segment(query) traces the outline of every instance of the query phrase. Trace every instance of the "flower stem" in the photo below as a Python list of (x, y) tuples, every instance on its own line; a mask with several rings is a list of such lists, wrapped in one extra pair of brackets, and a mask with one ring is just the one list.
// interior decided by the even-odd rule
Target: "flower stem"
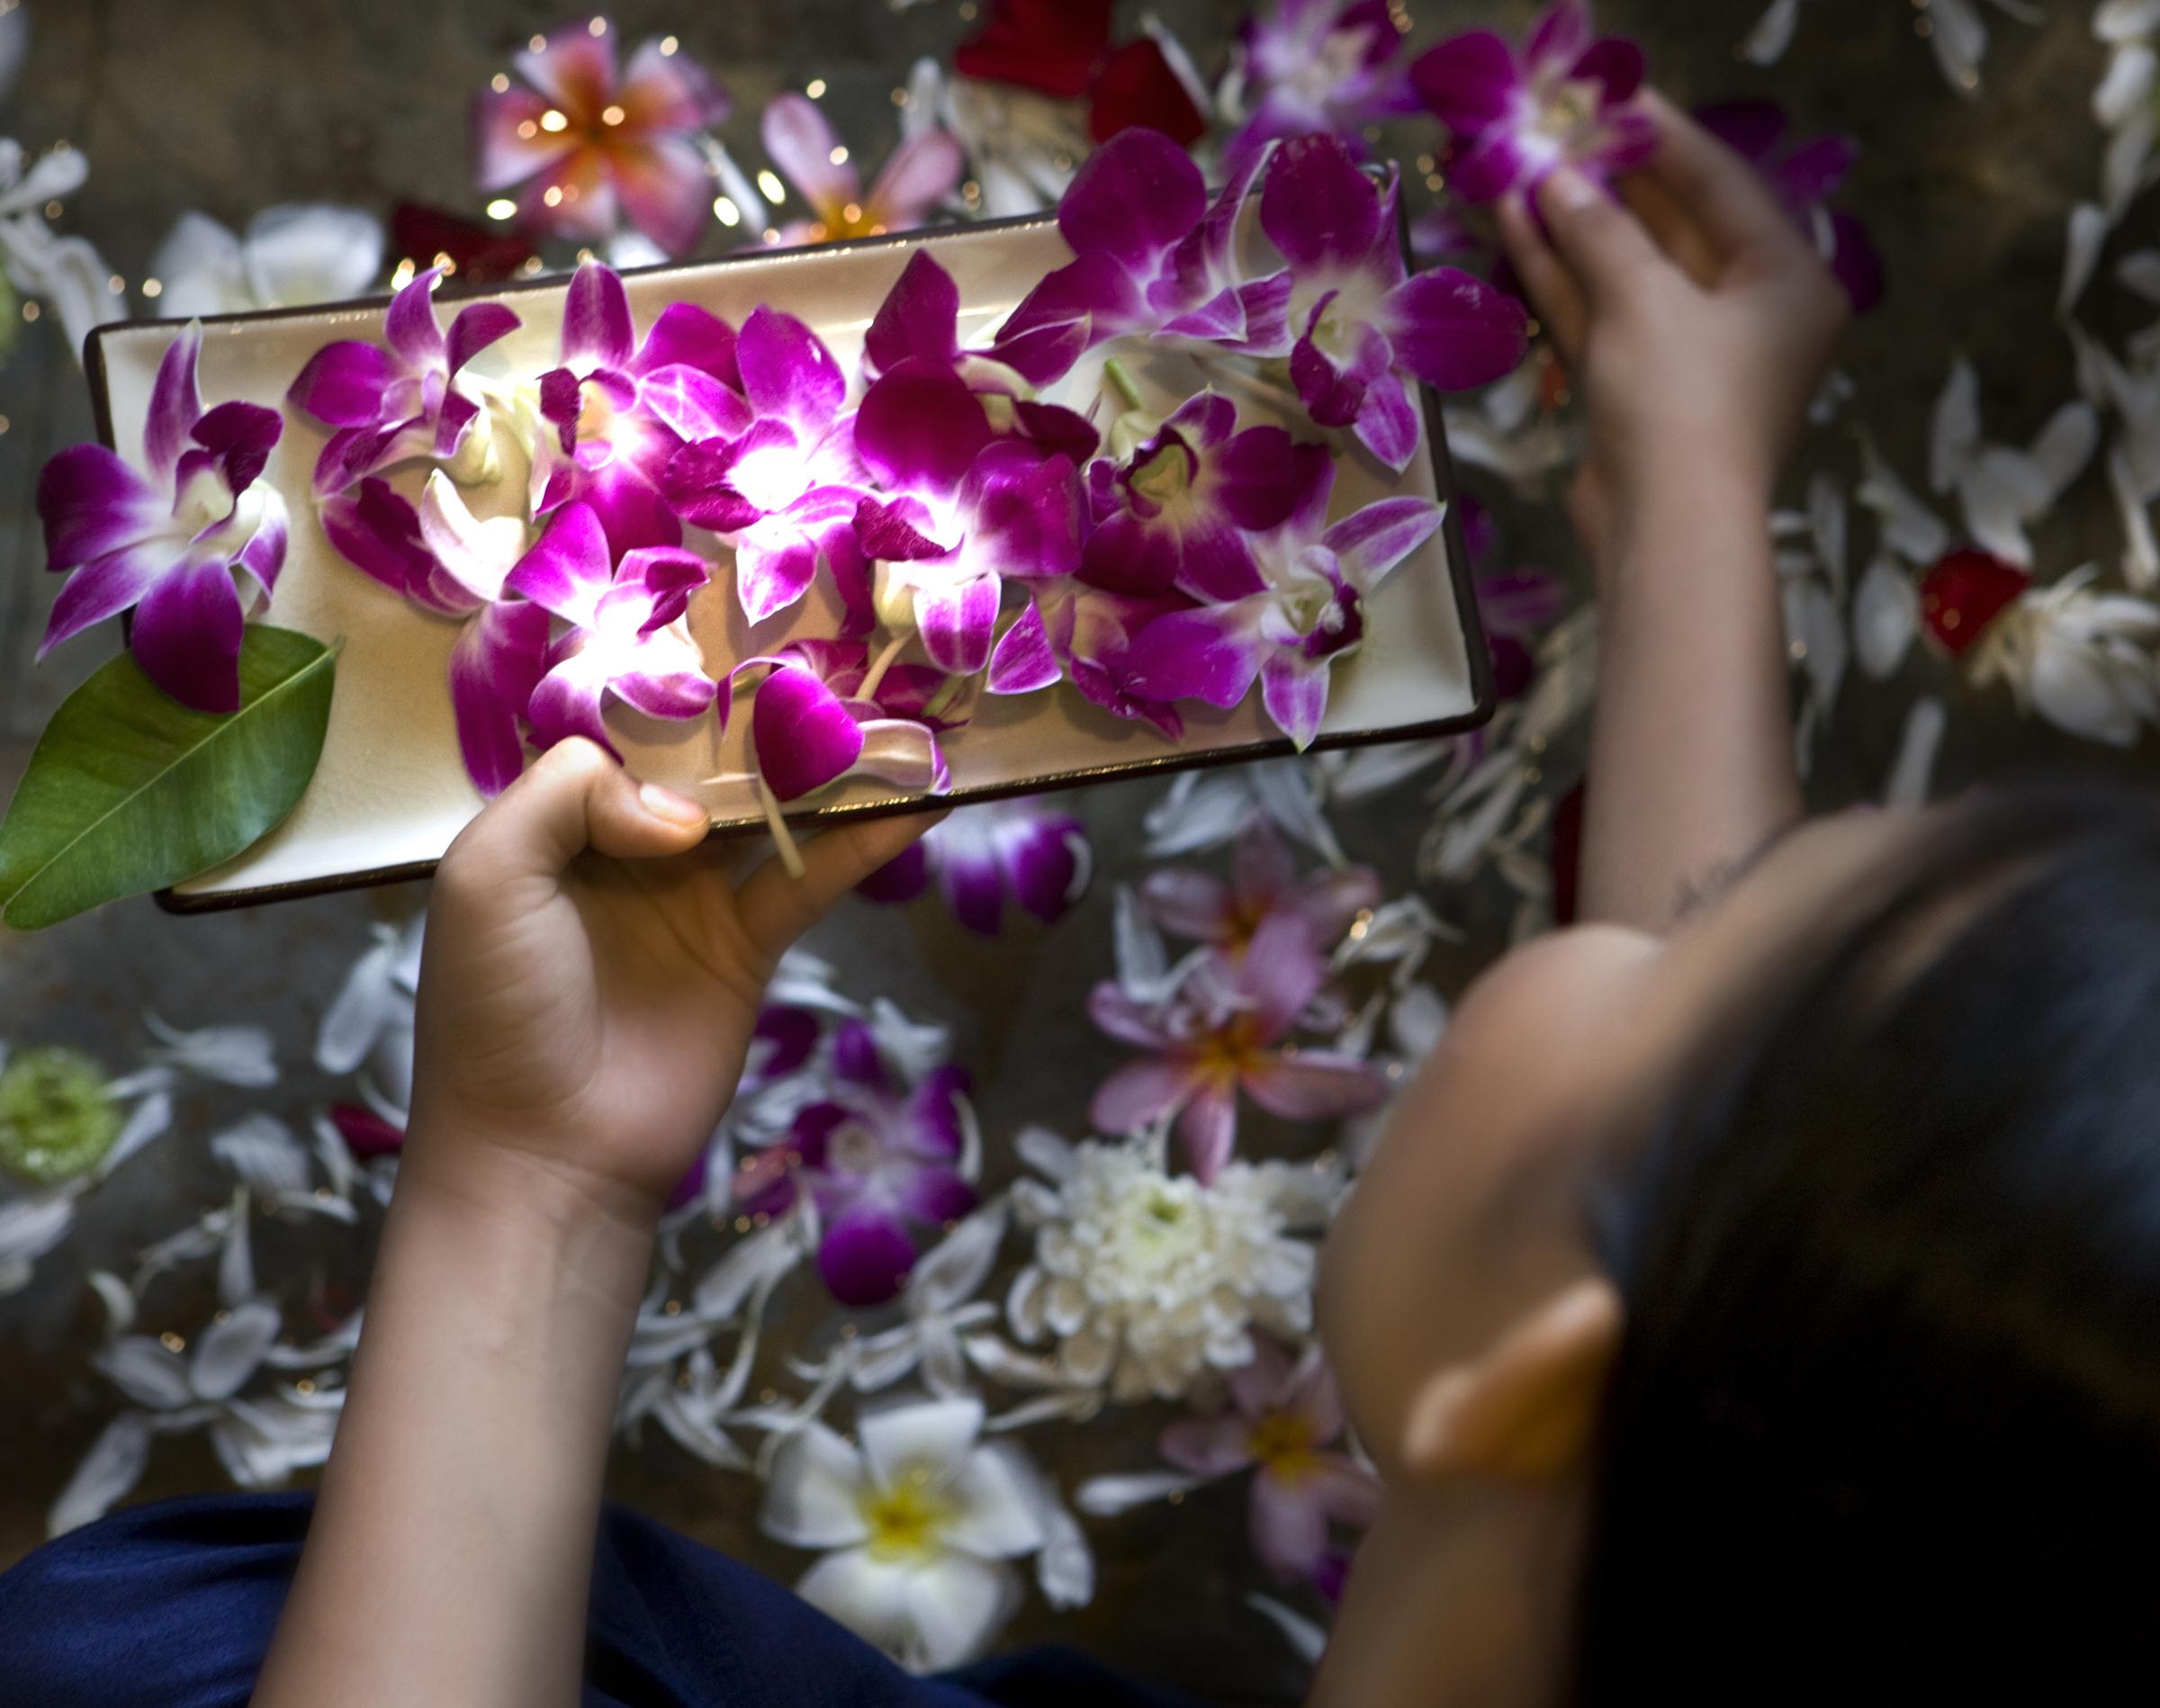
[(799, 848), (779, 808), (779, 805), (760, 774), (757, 780), (757, 796), (770, 831), (774, 839), (778, 857), (790, 876), (800, 880), (806, 870)]
[(904, 633), (891, 640), (870, 667), (852, 697), (860, 700), (873, 701), (886, 677), (905, 646), (909, 636)]
[(1129, 409), (1138, 409), (1144, 407), (1144, 400), (1134, 381), (1120, 359), (1113, 356), (1105, 361), (1103, 372), (1105, 380)]

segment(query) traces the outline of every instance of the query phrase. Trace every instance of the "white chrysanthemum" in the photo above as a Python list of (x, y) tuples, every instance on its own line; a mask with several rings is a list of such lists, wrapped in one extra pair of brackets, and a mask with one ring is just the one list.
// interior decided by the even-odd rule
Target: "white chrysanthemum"
[(1165, 1172), (1158, 1151), (1145, 1143), (1071, 1145), (1039, 1128), (1020, 1136), (1020, 1153), (1048, 1179), (1016, 1186), (1012, 1200), (1023, 1222), (1036, 1228), (1035, 1260), (1016, 1278), (1006, 1305), (1012, 1329), (1026, 1343), (1055, 1338), (1057, 1377), (1077, 1386), (1109, 1384), (1119, 1399), (1183, 1397), (1205, 1372), (1238, 1369), (1253, 1357), (1252, 1330), (1293, 1338), (1310, 1329), (1316, 1247), (1295, 1234), (1323, 1226), (1343, 1187), (1335, 1164), (1229, 1164), (1210, 1185)]

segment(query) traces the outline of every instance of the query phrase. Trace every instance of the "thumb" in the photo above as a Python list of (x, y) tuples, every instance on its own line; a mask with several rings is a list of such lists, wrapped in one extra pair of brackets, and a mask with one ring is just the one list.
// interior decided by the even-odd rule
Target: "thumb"
[(704, 807), (655, 784), (638, 785), (612, 756), (590, 740), (573, 738), (552, 747), (464, 831), (444, 858), (444, 876), (498, 885), (554, 879), (587, 848), (616, 858), (648, 858), (681, 853), (702, 841), (711, 825)]
[(1564, 164), (1550, 174), (1537, 190), (1538, 205), (1552, 244), (1594, 306), (1608, 302), (1664, 262), (1661, 254), (1637, 216), (1579, 170)]

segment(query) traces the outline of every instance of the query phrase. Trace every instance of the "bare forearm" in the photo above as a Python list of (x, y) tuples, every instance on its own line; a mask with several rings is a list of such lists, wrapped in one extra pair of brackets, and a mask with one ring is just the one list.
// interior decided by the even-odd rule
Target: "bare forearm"
[(649, 1236), (580, 1204), (572, 1184), (549, 1178), (541, 1164), (517, 1160), (500, 1181), (430, 1179), (425, 1137), (418, 1133), (388, 1220), (347, 1402), (298, 1576), (254, 1701), (256, 1708), (568, 1708), (579, 1696), (591, 1551), (618, 1378), (649, 1257)]
[(1600, 672), (1587, 793), (1581, 915), (1660, 931), (1670, 925), (1687, 895), (1748, 853), (1802, 809), (1792, 751), (1787, 663), (1764, 501), (1755, 481), (1723, 477), (1714, 463), (1700, 462), (1652, 483), (1629, 508), (1600, 556)]

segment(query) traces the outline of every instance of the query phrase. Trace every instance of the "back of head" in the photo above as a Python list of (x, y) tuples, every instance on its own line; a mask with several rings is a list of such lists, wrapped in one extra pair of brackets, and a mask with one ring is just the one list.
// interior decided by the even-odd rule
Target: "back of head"
[(1960, 808), (1861, 921), (1793, 975), (1742, 1036), (1719, 1038), (1602, 1215), (1604, 1243), (1629, 1315), (1602, 1423), (1580, 1621), (1579, 1694), (1583, 1702), (1758, 1701), (1822, 1690), (1826, 1702), (1863, 1701), (1885, 1671), (1943, 1688), (2045, 1666), (2102, 1675), (2160, 1655), (2160, 800), (2110, 791), (2054, 788), (1996, 795)]

